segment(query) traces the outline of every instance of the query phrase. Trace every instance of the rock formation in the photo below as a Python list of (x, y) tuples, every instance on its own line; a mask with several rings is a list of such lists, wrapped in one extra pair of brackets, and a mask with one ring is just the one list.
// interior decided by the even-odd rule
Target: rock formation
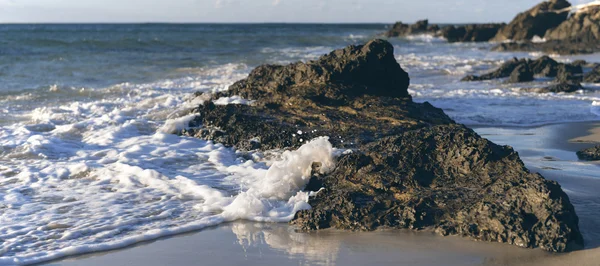
[(544, 37), (548, 40), (562, 40), (573, 41), (583, 43), (596, 43), (600, 42), (600, 6), (594, 6), (577, 12), (570, 16), (568, 20), (565, 21), (557, 27), (548, 30)]
[(530, 40), (535, 36), (543, 37), (548, 30), (557, 27), (567, 19), (569, 12), (554, 12), (568, 7), (572, 5), (565, 0), (550, 0), (552, 1), (543, 2), (528, 10), (519, 14), (506, 26), (501, 29), (493, 39), (493, 41), (501, 41), (510, 40), (517, 41)]
[(577, 152), (577, 155), (580, 160), (589, 161), (596, 161), (600, 160), (600, 145), (594, 147)]
[(493, 38), (497, 34), (500, 29), (507, 24), (472, 24), (457, 26), (447, 26), (441, 29), (440, 35), (452, 43), (455, 42), (486, 42)]
[(537, 92), (574, 92), (578, 90), (584, 89), (580, 83), (583, 79), (583, 71), (581, 65), (559, 63), (547, 56), (543, 56), (535, 60), (525, 59), (519, 59), (515, 58), (504, 63), (497, 69), (486, 74), (479, 76), (470, 75), (463, 78), (462, 81), (476, 81), (489, 80), (503, 78), (509, 78), (505, 81), (509, 83), (525, 82), (534, 80), (534, 75), (544, 77), (554, 77), (556, 84), (550, 86), (542, 89), (531, 89), (528, 91)]
[(229, 91), (217, 94), (214, 98), (237, 95), (256, 101), (251, 105), (236, 105), (218, 106), (209, 101), (195, 109), (199, 116), (189, 124), (197, 128), (183, 130), (182, 134), (213, 140), (244, 150), (290, 149), (299, 147), (307, 140), (319, 136), (329, 136), (333, 146), (350, 149), (354, 152), (341, 155), (334, 170), (324, 176), (315, 170), (306, 189), (319, 192), (308, 201), (312, 209), (297, 213), (292, 223), (304, 230), (332, 228), (355, 230), (371, 230), (382, 227), (394, 228), (431, 229), (443, 235), (459, 235), (485, 241), (504, 242), (520, 246), (560, 252), (581, 248), (584, 243), (578, 226), (578, 219), (568, 197), (557, 184), (527, 170), (516, 152), (510, 147), (497, 145), (477, 135), (474, 131), (456, 123), (441, 110), (427, 103), (414, 103), (408, 93), (409, 77), (394, 59), (392, 44), (382, 40), (374, 40), (365, 44), (337, 50), (314, 61), (283, 66), (265, 65), (254, 69), (247, 78), (232, 85)]
[(592, 83), (600, 83), (600, 65), (597, 65), (589, 72), (585, 74), (583, 78), (583, 82)]
[(437, 25), (430, 26), (427, 19), (418, 21), (414, 24), (405, 24), (401, 22), (396, 22), (392, 27), (385, 35), (388, 37), (396, 37), (412, 35), (421, 34), (432, 33), (432, 34), (436, 33), (439, 28)]

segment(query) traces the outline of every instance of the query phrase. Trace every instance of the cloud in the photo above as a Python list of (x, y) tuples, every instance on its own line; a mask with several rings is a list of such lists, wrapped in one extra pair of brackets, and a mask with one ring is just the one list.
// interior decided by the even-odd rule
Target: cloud
[(273, 6), (278, 6), (281, 2), (281, 0), (274, 0), (273, 2)]

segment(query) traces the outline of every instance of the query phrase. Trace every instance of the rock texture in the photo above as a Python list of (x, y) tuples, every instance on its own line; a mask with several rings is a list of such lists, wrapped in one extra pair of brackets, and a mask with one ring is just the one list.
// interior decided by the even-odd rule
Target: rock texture
[(508, 78), (505, 82), (511, 83), (534, 81), (534, 75), (544, 77), (550, 77), (555, 78), (556, 84), (550, 86), (542, 89), (531, 89), (528, 91), (537, 92), (573, 92), (584, 89), (580, 83), (584, 78), (581, 64), (569, 64), (559, 63), (547, 56), (543, 56), (535, 60), (525, 59), (519, 59), (515, 58), (506, 62), (497, 69), (486, 74), (479, 76), (470, 75), (463, 78), (462, 81), (476, 81), (489, 80), (503, 78)]
[(242, 149), (286, 149), (299, 147), (306, 140), (319, 136), (329, 136), (333, 146), (353, 149), (352, 153), (341, 155), (334, 170), (324, 175), (314, 172), (306, 189), (320, 192), (308, 201), (313, 209), (297, 213), (292, 223), (305, 230), (332, 228), (356, 230), (371, 230), (381, 227), (424, 229), (430, 228), (443, 235), (461, 235), (479, 240), (504, 242), (521, 246), (560, 252), (581, 248), (583, 240), (578, 227), (578, 219), (568, 197), (557, 184), (527, 170), (511, 147), (495, 145), (464, 126), (457, 124), (440, 110), (427, 103), (414, 103), (407, 91), (409, 77), (395, 61), (391, 44), (381, 40), (375, 40), (366, 44), (337, 50), (314, 61), (283, 66), (267, 65), (256, 68), (247, 78), (232, 85), (230, 90), (212, 97), (239, 95), (255, 101), (253, 105), (237, 105), (217, 106), (210, 102), (196, 108), (199, 116), (189, 124), (199, 128), (182, 131), (182, 134), (213, 140)]
[(392, 27), (385, 35), (388, 37), (398, 37), (411, 35), (431, 33), (436, 33), (439, 28), (437, 25), (430, 25), (427, 19), (418, 21), (414, 24), (405, 24), (401, 22), (396, 22)]
[(580, 160), (589, 161), (596, 161), (600, 160), (600, 145), (595, 147), (594, 147), (577, 152), (577, 155)]
[(535, 36), (543, 37), (548, 30), (557, 27), (567, 19), (569, 12), (553, 12), (571, 6), (571, 4), (564, 0), (550, 0), (552, 1), (543, 2), (528, 10), (517, 15), (507, 26), (502, 28), (493, 39), (493, 41), (503, 41), (510, 40), (517, 41), (530, 40)]
[(452, 43), (455, 42), (486, 42), (492, 39), (497, 34), (500, 29), (507, 24), (501, 23), (503, 24), (473, 24), (457, 26), (448, 26), (441, 29), (440, 35)]
[(557, 27), (548, 30), (545, 35), (545, 38), (549, 40), (562, 40), (573, 41), (583, 43), (596, 43), (600, 42), (600, 6), (593, 6), (575, 13), (569, 17), (570, 18)]
[[(554, 27), (548, 27), (547, 31), (539, 36), (544, 38), (547, 42), (537, 43), (529, 42), (527, 38), (523, 39), (525, 42), (502, 43), (492, 49), (495, 51), (541, 51), (546, 53), (563, 54), (583, 54), (600, 52), (600, 6), (591, 6), (573, 14), (567, 19)], [(503, 39), (500, 32), (493, 40), (507, 40)], [(562, 6), (567, 5), (558, 1), (555, 5)], [(562, 13), (556, 15), (562, 17)], [(555, 13), (543, 13), (546, 14), (557, 14)], [(510, 25), (503, 29), (509, 28)], [(552, 26), (555, 24), (547, 24)]]
[(583, 78), (583, 82), (592, 83), (600, 83), (600, 65), (597, 65), (589, 72), (585, 74)]

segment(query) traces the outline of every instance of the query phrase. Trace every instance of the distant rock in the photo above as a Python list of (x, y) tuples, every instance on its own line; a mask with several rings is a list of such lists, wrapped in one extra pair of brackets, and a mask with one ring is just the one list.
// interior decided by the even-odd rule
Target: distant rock
[(499, 30), (507, 24), (501, 23), (503, 24), (473, 24), (457, 26), (447, 26), (441, 29), (440, 35), (452, 43), (455, 42), (486, 42), (493, 38), (497, 34)]
[(508, 52), (520, 51), (533, 52), (543, 52), (549, 54), (571, 55), (576, 54), (590, 54), (600, 51), (600, 42), (580, 42), (572, 40), (548, 40), (548, 41), (539, 43), (529, 42), (516, 42), (502, 43), (492, 47), (491, 51)]
[(546, 93), (550, 92), (555, 93), (570, 93), (582, 90), (584, 90), (580, 83), (573, 81), (563, 81), (565, 82), (560, 82), (541, 89), (534, 89), (533, 91), (541, 93)]
[(580, 160), (589, 161), (596, 161), (600, 160), (600, 145), (594, 147), (577, 152), (577, 155)]
[(560, 10), (571, 6), (571, 4), (564, 0), (553, 0), (549, 1), (543, 2), (528, 10), (519, 14), (506, 26), (502, 28), (492, 40), (500, 42), (508, 40), (519, 41), (526, 41), (530, 40), (535, 36), (543, 37), (549, 29), (552, 29), (558, 26), (567, 19), (569, 12), (567, 11), (558, 13), (553, 11)]
[(545, 77), (554, 77), (556, 84), (543, 89), (532, 89), (529, 91), (538, 92), (573, 92), (584, 88), (579, 83), (583, 80), (582, 71), (582, 67), (578, 65), (559, 63), (547, 56), (543, 56), (535, 60), (525, 59), (519, 59), (515, 58), (504, 63), (497, 69), (481, 76), (468, 75), (460, 81), (476, 81), (489, 80), (503, 78), (507, 78), (508, 83), (527, 82), (535, 80), (533, 75)]
[(590, 83), (600, 83), (600, 65), (598, 65), (592, 69), (593, 70), (585, 74), (583, 78), (583, 82)]
[(427, 19), (418, 21), (414, 24), (405, 24), (401, 22), (396, 22), (392, 27), (385, 35), (388, 37), (399, 37), (411, 35), (424, 34), (429, 33), (434, 34), (439, 30), (439, 26), (435, 25), (430, 26), (428, 20)]
[(409, 77), (395, 60), (392, 45), (382, 40), (373, 40), (364, 45), (350, 46), (330, 53), (314, 61), (283, 66), (269, 65), (257, 67), (247, 78), (232, 85), (229, 91), (216, 94), (213, 98), (238, 95), (255, 101), (252, 105), (235, 105), (219, 106), (210, 101), (196, 108), (198, 115), (190, 124), (196, 128), (183, 130), (181, 134), (212, 140), (244, 150), (294, 149), (317, 136), (330, 136), (330, 142), (337, 148), (351, 148), (352, 152), (341, 155), (332, 173), (324, 174), (313, 171), (306, 189), (319, 192), (308, 200), (313, 209), (298, 212), (292, 223), (305, 230), (332, 228), (356, 230), (373, 230), (377, 228), (408, 228), (417, 230), (430, 228), (443, 235), (460, 235), (483, 241), (503, 242), (521, 246), (559, 252), (582, 248), (583, 242), (574, 208), (558, 184), (528, 171), (513, 148), (494, 144), (462, 125), (457, 124), (441, 110), (427, 103), (414, 103), (408, 93)]
[(570, 18), (557, 27), (549, 29), (544, 36), (547, 40), (573, 41), (583, 43), (596, 43), (600, 42), (600, 6), (593, 6), (575, 13), (569, 17)]
[(521, 64), (514, 69), (510, 75), (508, 80), (507, 81), (508, 83), (512, 83), (529, 82), (534, 80), (534, 74), (531, 69), (529, 65), (530, 64)]

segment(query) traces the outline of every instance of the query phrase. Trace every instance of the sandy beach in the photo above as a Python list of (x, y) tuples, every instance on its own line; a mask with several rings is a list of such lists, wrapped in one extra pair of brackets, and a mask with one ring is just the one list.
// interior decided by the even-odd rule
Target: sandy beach
[(558, 181), (569, 195), (580, 218), (580, 225), (586, 241), (586, 250), (564, 254), (552, 254), (539, 250), (525, 249), (504, 244), (479, 242), (459, 237), (442, 237), (429, 232), (415, 232), (404, 230), (380, 230), (373, 232), (353, 232), (330, 230), (308, 233), (300, 233), (286, 224), (241, 222), (231, 223), (193, 233), (140, 244), (122, 250), (78, 256), (44, 264), (59, 266), (92, 265), (264, 265), (437, 265), (521, 265), (525, 266), (550, 265), (597, 265), (600, 258), (600, 226), (598, 216), (600, 212), (600, 198), (596, 195), (600, 188), (600, 180), (589, 177), (600, 167), (594, 163), (578, 162), (574, 152), (600, 142), (599, 123), (586, 122), (582, 123), (557, 124), (534, 128), (475, 128), (478, 133), (500, 144), (511, 145), (518, 151), (526, 164), (533, 171), (538, 171), (548, 178)]

